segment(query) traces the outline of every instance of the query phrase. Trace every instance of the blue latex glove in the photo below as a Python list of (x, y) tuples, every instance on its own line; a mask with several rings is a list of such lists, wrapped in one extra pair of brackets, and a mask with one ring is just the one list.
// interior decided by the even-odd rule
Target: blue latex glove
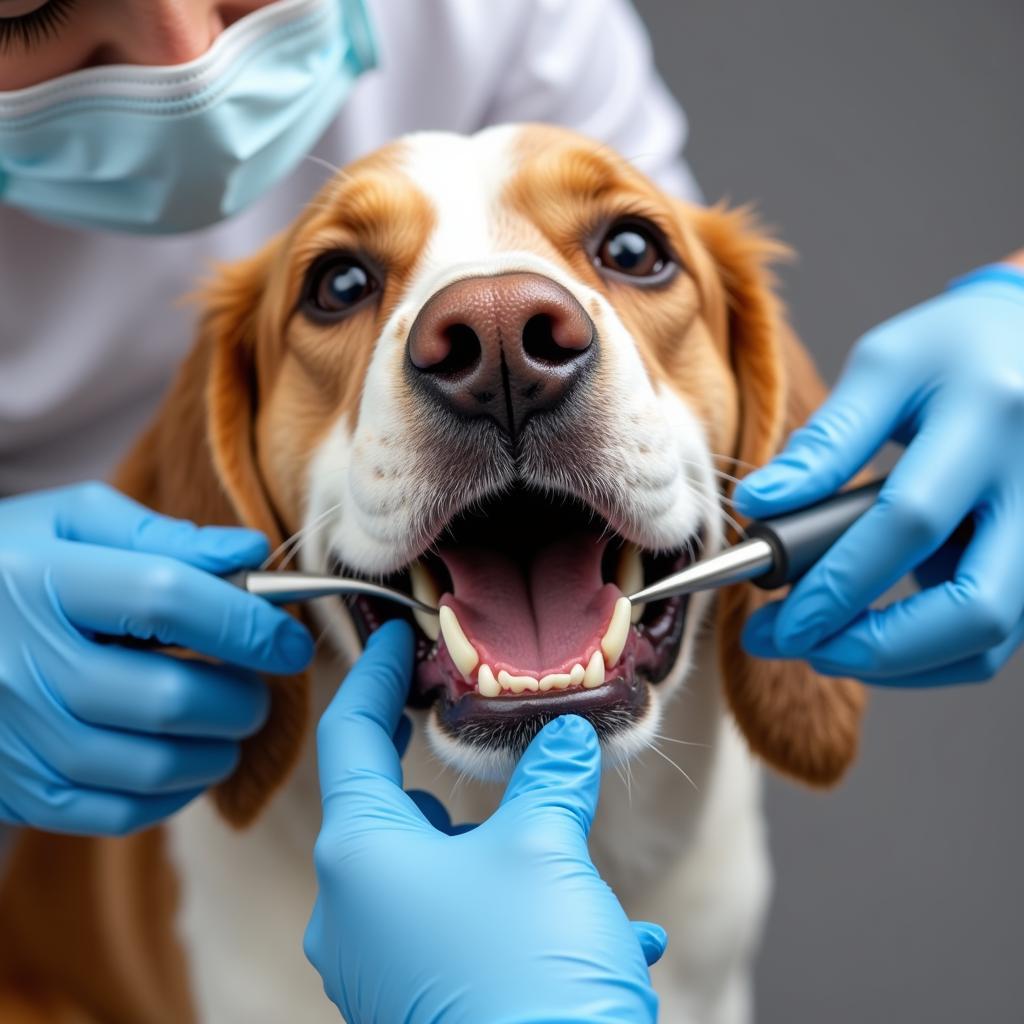
[[(259, 728), (269, 705), (265, 686), (252, 670), (283, 674), (301, 669), (312, 654), (311, 639), (299, 623), (271, 605), (211, 575), (254, 565), (266, 556), (266, 539), (251, 530), (196, 526), (159, 516), (103, 485), (87, 484), (0, 501), (0, 820), (56, 831), (121, 834), (152, 824), (179, 808), (202, 789), (230, 773), (238, 758), (239, 740)], [(228, 663), (219, 667), (94, 639), (94, 634), (151, 639), (184, 647)]]
[(657, 925), (631, 922), (588, 858), (587, 836), (596, 807), (600, 781), (600, 749), (594, 730), (584, 719), (568, 715), (549, 724), (527, 749), (494, 816), (475, 828), (452, 829), (440, 804), (426, 793), (403, 793), (399, 750), (407, 736), (394, 740), (412, 671), (413, 638), (405, 623), (391, 622), (375, 633), (320, 723), (317, 740), (325, 817), (314, 855), (320, 890), (304, 942), (307, 955), (324, 979), (325, 991), (351, 1024), (551, 1022), (624, 1023), (656, 1020), (657, 1004), (646, 966), (659, 958), (668, 939)]
[[(864, 466), (888, 438), (907, 446), (876, 503), (783, 600), (752, 615), (743, 638), (748, 651), (762, 657), (804, 657), (820, 672), (898, 686), (918, 686), (990, 679), (1020, 644), (1024, 631), (1024, 271), (996, 264), (954, 281), (948, 292), (879, 326), (859, 341), (833, 394), (772, 463), (747, 477), (734, 495), (740, 512), (751, 517), (770, 517), (827, 497)], [(912, 571), (925, 589), (880, 611), (868, 608), (885, 590)], [(965, 550), (947, 541), (959, 523), (973, 512), (976, 530)]]

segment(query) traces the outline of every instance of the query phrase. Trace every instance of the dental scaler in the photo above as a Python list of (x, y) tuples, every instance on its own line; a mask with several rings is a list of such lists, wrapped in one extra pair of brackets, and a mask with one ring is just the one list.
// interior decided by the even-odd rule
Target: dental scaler
[(763, 589), (773, 589), (797, 580), (818, 561), (844, 532), (874, 504), (884, 483), (884, 479), (840, 493), (811, 506), (774, 518), (750, 523), (746, 530), (746, 539), (714, 556), (698, 561), (677, 572), (630, 595), (629, 600), (634, 603), (648, 602), (704, 590), (712, 589), (748, 580)]

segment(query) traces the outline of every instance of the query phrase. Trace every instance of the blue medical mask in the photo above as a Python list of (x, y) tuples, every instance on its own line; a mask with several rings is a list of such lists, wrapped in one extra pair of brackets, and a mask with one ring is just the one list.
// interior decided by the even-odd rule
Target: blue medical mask
[(164, 67), (108, 66), (80, 70), (27, 89), (0, 93), (0, 201), (56, 222), (145, 233), (175, 233), (209, 225), (237, 212), (267, 191), (307, 154), (330, 123), (360, 73), (376, 64), (376, 54), (365, 0), (281, 0), (244, 17), (221, 34), (206, 53), (188, 64)]

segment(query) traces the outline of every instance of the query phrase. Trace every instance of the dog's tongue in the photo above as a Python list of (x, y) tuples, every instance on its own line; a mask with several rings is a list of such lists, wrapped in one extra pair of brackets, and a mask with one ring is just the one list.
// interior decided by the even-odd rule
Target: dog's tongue
[(578, 533), (561, 538), (535, 551), (520, 555), (483, 547), (442, 548), (439, 553), (453, 580), (453, 594), (445, 596), (441, 603), (451, 605), (465, 633), (484, 661), (496, 670), (537, 675), (569, 671), (588, 651), (592, 652), (606, 628), (619, 592), (617, 586), (601, 582), (601, 561), (608, 540), (594, 534)]

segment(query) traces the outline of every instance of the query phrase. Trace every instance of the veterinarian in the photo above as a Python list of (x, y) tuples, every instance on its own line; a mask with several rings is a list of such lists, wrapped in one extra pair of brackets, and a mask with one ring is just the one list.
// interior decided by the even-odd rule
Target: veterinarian
[[(290, 223), (332, 170), (404, 133), (425, 127), (471, 133), (491, 122), (538, 120), (566, 124), (612, 143), (679, 195), (698, 195), (679, 154), (686, 131), (682, 115), (653, 69), (648, 39), (628, 0), (232, 0), (0, 0), (0, 821), (84, 833), (124, 833), (156, 822), (232, 771), (241, 739), (260, 727), (267, 710), (267, 690), (255, 673), (294, 673), (312, 656), (311, 639), (297, 622), (216, 578), (216, 574), (260, 563), (268, 554), (265, 541), (249, 531), (196, 527), (159, 517), (92, 481), (104, 479), (152, 414), (194, 335), (193, 313), (179, 302), (214, 262), (247, 256)], [(219, 669), (105, 641), (96, 636), (159, 638), (195, 649), (226, 663)]]
[[(194, 333), (189, 312), (176, 303), (211, 262), (248, 255), (292, 219), (328, 171), (402, 133), (422, 126), (467, 131), (504, 120), (549, 120), (606, 140), (679, 195), (698, 196), (679, 154), (685, 123), (652, 68), (647, 39), (627, 0), (533, 0), (496, 4), (475, 0), (289, 0), (219, 3), (214, 0), (0, 0), (0, 767), (0, 820), (72, 832), (122, 833), (156, 822), (232, 770), (241, 738), (258, 728), (267, 706), (257, 673), (294, 672), (311, 656), (310, 639), (296, 623), (217, 579), (216, 574), (263, 560), (266, 543), (248, 531), (188, 526), (153, 514), (85, 479), (102, 479), (151, 413)], [(906, 686), (986, 678), (1018, 647), (1022, 630), (1021, 460), (1004, 458), (1024, 442), (1024, 258), (1019, 256), (960, 278), (938, 298), (879, 327), (859, 342), (831, 401), (771, 467), (750, 478), (737, 495), (743, 513), (771, 515), (838, 488), (888, 437), (908, 446), (882, 499), (787, 599), (752, 619), (745, 641), (756, 654), (808, 658), (819, 670)], [(226, 663), (217, 669), (107, 642), (127, 635), (187, 645)], [(866, 610), (878, 593), (912, 570), (927, 589), (882, 611)], [(972, 510), (977, 530), (962, 559), (944, 541)]]

